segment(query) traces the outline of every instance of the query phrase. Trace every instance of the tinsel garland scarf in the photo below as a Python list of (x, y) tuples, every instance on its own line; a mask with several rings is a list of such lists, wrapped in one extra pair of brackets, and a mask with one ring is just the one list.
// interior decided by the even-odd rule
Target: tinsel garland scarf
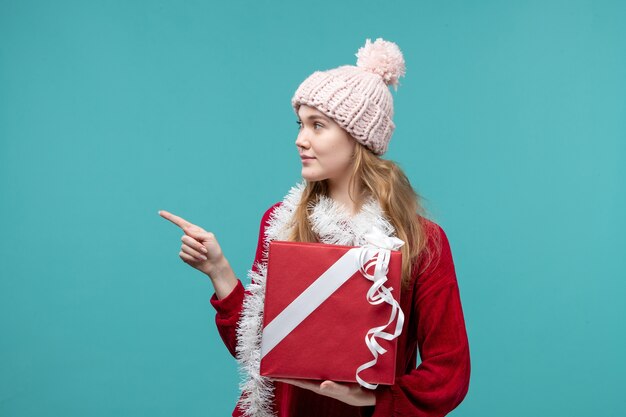
[[(261, 343), (267, 263), (270, 240), (287, 240), (291, 231), (291, 221), (300, 200), (307, 181), (303, 180), (291, 188), (280, 204), (270, 214), (263, 239), (262, 259), (247, 272), (251, 282), (246, 288), (241, 316), (237, 326), (237, 359), (241, 376), (240, 389), (242, 393), (239, 405), (245, 416), (264, 417), (275, 417), (272, 405), (274, 386), (270, 379), (260, 375)], [(385, 216), (377, 200), (370, 196), (355, 216), (351, 215), (345, 206), (329, 197), (321, 195), (319, 199), (311, 208), (309, 218), (312, 229), (319, 237), (322, 243), (342, 245), (359, 246), (368, 244), (364, 236), (375, 226), (388, 237), (395, 236), (395, 229)]]

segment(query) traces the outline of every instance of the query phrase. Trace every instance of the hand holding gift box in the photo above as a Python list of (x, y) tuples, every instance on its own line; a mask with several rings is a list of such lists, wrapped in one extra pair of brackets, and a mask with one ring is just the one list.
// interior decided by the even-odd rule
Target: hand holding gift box
[[(392, 385), (395, 377), (396, 338), (402, 330), (404, 315), (399, 305), (402, 259), (399, 249), (405, 242), (395, 237), (389, 237), (375, 227), (365, 237), (369, 243), (361, 247), (304, 242), (271, 241), (269, 249), (260, 368), (261, 375), (281, 378), (310, 379), (355, 382), (366, 388), (375, 389), (378, 383)], [(392, 332), (384, 331), (391, 325)]]

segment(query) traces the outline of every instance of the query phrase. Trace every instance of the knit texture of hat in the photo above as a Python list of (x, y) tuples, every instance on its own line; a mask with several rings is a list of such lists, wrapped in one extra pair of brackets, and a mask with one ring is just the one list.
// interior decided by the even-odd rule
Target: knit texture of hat
[(358, 141), (377, 155), (385, 154), (395, 126), (392, 119), (394, 114), (393, 99), (388, 86), (392, 84), (397, 92), (400, 76), (405, 76), (405, 61), (399, 47), (394, 43), (378, 38), (373, 43), (367, 38), (364, 47), (358, 48), (356, 66), (346, 65), (324, 71), (316, 71), (300, 84), (290, 102), (297, 116), (300, 105), (304, 104), (315, 108), (335, 121)]

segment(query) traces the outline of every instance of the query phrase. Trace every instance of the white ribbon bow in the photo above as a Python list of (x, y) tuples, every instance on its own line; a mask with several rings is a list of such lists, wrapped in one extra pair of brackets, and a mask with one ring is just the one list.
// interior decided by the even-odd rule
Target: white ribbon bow
[[(392, 288), (387, 288), (383, 285), (387, 280), (388, 265), (391, 257), (391, 250), (397, 250), (406, 242), (396, 237), (388, 236), (375, 226), (372, 226), (372, 231), (363, 235), (367, 243), (360, 248), (359, 259), (360, 272), (367, 279), (373, 281), (366, 298), (370, 304), (375, 305), (387, 302), (392, 308), (388, 322), (384, 325), (372, 328), (368, 331), (365, 337), (365, 342), (374, 359), (359, 366), (356, 371), (356, 379), (361, 386), (371, 389), (376, 389), (379, 384), (370, 384), (360, 378), (359, 373), (377, 363), (379, 354), (384, 354), (387, 350), (381, 346), (375, 338), (380, 338), (391, 341), (400, 335), (404, 321), (404, 314), (398, 303), (391, 294)], [(382, 331), (393, 322), (397, 315), (396, 327), (393, 334)], [(366, 271), (375, 263), (374, 275), (370, 274)], [(370, 250), (375, 250), (377, 253), (371, 257), (367, 256)]]

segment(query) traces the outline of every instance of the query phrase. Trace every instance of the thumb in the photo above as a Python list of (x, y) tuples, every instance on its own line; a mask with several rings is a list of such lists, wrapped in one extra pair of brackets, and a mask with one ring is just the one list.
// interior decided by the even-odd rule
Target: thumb
[(320, 389), (324, 390), (323, 391), (335, 393), (339, 393), (342, 391), (343, 385), (337, 383), (333, 381), (327, 380), (323, 381), (320, 385)]
[(184, 227), (183, 229), (184, 233), (193, 238), (200, 241), (203, 241), (214, 237), (214, 234), (210, 232), (205, 231), (204, 229), (198, 226), (193, 225), (193, 226)]

